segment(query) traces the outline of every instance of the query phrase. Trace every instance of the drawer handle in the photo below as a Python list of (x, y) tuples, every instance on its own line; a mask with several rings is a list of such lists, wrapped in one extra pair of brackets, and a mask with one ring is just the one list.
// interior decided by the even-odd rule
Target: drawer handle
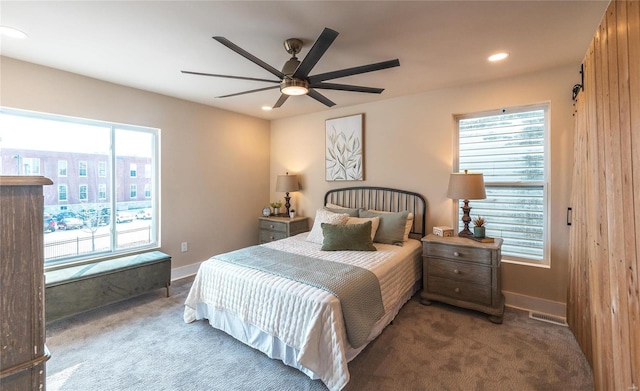
[(460, 256), (459, 251), (458, 253), (457, 251), (452, 254), (457, 257)]
[(454, 291), (456, 293), (460, 293), (460, 289), (459, 288), (455, 288)]
[(273, 223), (272, 225), (271, 223), (270, 228), (273, 229), (274, 227)]
[(271, 236), (271, 240), (274, 240), (276, 238), (273, 236)]
[(453, 272), (456, 274), (460, 274), (460, 271), (458, 269), (454, 269)]

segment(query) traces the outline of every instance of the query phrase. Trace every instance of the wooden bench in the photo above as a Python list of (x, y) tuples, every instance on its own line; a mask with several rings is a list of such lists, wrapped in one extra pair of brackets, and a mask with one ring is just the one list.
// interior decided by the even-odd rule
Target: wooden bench
[(128, 256), (56, 270), (45, 272), (45, 310), (47, 322), (62, 318), (142, 294), (160, 288), (166, 288), (166, 295), (169, 296), (169, 290), (171, 274), (171, 257), (159, 251)]

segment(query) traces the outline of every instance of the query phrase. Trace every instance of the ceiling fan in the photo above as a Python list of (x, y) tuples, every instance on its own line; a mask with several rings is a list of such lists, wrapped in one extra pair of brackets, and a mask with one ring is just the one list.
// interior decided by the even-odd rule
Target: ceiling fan
[(272, 108), (279, 108), (292, 95), (307, 95), (330, 108), (336, 104), (316, 90), (319, 89), (347, 91), (381, 94), (384, 89), (343, 84), (327, 83), (324, 81), (400, 66), (398, 59), (344, 69), (310, 76), (308, 75), (340, 33), (325, 27), (301, 63), (296, 56), (302, 48), (303, 43), (300, 39), (292, 38), (284, 41), (285, 50), (293, 56), (283, 65), (282, 72), (278, 70), (221, 36), (213, 36), (215, 40), (276, 76), (279, 80), (275, 80), (187, 71), (180, 72), (188, 74), (265, 82), (278, 84), (273, 86), (220, 96), (216, 98), (224, 98), (273, 89), (280, 88), (281, 95)]

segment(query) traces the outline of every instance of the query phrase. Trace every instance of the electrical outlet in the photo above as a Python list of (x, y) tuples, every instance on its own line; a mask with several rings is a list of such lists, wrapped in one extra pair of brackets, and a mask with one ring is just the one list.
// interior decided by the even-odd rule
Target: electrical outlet
[(181, 245), (181, 251), (183, 252), (187, 252), (188, 250), (188, 243), (186, 242), (182, 242)]

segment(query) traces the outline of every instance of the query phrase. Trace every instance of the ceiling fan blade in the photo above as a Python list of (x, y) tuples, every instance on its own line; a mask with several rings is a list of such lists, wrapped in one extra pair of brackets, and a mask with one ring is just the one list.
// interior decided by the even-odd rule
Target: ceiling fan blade
[(321, 103), (329, 107), (335, 106), (335, 103), (330, 100), (323, 95), (316, 91), (310, 88), (307, 94), (307, 95)]
[(280, 97), (278, 100), (274, 105), (273, 108), (278, 108), (282, 106), (282, 104), (284, 104), (287, 99), (288, 99), (289, 95), (283, 94), (282, 93)]
[(223, 98), (230, 97), (247, 94), (250, 93), (264, 91), (272, 89), (279, 88), (279, 86), (270, 86), (272, 87), (268, 87), (257, 89), (251, 90), (237, 93), (220, 96), (215, 97), (217, 98)]
[(353, 75), (376, 71), (393, 67), (399, 66), (400, 64), (398, 59), (392, 60), (366, 65), (350, 68), (334, 71), (316, 75), (310, 76), (308, 78), (310, 84), (313, 84), (324, 81)]
[(219, 36), (212, 37), (212, 38), (254, 63), (278, 77), (278, 78), (282, 79), (286, 76), (282, 72), (256, 57), (251, 54), (233, 43), (227, 39), (223, 37)]
[(227, 75), (215, 74), (196, 72), (190, 71), (186, 71), (182, 70), (181, 72), (185, 74), (189, 74), (207, 76), (226, 78), (245, 80), (256, 81), (266, 82), (273, 83), (280, 83), (280, 81), (276, 81), (272, 80), (257, 78), (246, 77)]
[(347, 91), (369, 93), (373, 93), (380, 94), (385, 90), (381, 88), (366, 87), (350, 85), (330, 83), (316, 83), (308, 85), (311, 88), (327, 89), (334, 90)]
[(294, 73), (292, 77), (302, 79), (307, 77), (309, 73), (317, 63), (340, 33), (326, 27), (313, 45), (303, 60)]

